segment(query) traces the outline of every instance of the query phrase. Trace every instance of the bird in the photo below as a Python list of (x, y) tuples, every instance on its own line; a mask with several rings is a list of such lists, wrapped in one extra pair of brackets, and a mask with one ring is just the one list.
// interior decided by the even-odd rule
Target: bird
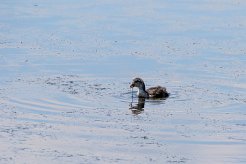
[(146, 90), (145, 89), (145, 85), (144, 81), (140, 78), (139, 79), (138, 77), (133, 79), (131, 84), (130, 87), (130, 88), (134, 88), (134, 87), (138, 88), (137, 95), (140, 98), (166, 98), (170, 95), (169, 94), (166, 89), (165, 87), (160, 86), (152, 87)]

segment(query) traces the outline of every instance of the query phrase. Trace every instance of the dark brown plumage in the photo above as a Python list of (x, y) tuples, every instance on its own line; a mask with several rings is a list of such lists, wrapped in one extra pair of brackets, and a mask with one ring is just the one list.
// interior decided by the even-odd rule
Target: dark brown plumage
[(167, 92), (165, 87), (158, 86), (156, 87), (152, 87), (146, 90), (149, 95), (150, 98), (162, 98), (170, 96), (169, 95)]

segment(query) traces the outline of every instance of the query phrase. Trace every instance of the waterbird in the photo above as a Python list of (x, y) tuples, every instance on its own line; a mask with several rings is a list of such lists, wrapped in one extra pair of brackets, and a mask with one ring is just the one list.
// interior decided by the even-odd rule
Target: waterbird
[(134, 78), (130, 86), (130, 88), (134, 88), (134, 87), (138, 88), (137, 95), (140, 98), (167, 98), (169, 95), (169, 93), (167, 92), (165, 87), (160, 86), (152, 87), (146, 90), (145, 89), (145, 85), (144, 81), (140, 78)]

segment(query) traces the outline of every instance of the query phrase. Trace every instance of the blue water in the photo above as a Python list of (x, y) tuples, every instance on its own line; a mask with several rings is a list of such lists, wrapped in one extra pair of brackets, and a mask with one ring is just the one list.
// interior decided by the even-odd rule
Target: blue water
[[(3, 1), (0, 5), (0, 148), (0, 163), (245, 163), (246, 140), (245, 136), (246, 116), (246, 66), (245, 31), (246, 21), (245, 2), (240, 0), (234, 1), (221, 1), (217, 0), (212, 3), (208, 0), (183, 2), (169, 1), (81, 1), (54, 1), (50, 2), (36, 1)], [(143, 110), (128, 109), (139, 104), (135, 88), (133, 99), (131, 90), (129, 86), (133, 77), (143, 77), (147, 88), (156, 85), (165, 86), (170, 93), (170, 97), (165, 100), (145, 100)]]

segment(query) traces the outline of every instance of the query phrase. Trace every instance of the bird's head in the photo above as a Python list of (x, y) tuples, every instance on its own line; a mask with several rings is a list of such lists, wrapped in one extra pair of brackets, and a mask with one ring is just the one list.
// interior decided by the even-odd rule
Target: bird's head
[(144, 81), (140, 78), (134, 78), (130, 86), (130, 88), (137, 87), (137, 88), (145, 90), (145, 86)]

